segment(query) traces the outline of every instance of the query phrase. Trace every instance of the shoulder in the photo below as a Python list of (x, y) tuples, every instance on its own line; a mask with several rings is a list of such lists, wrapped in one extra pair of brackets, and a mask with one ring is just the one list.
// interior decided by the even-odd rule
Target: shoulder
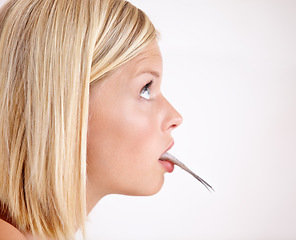
[(2, 219), (0, 219), (0, 240), (26, 240), (26, 239), (22, 233), (16, 228), (14, 226), (7, 222)]

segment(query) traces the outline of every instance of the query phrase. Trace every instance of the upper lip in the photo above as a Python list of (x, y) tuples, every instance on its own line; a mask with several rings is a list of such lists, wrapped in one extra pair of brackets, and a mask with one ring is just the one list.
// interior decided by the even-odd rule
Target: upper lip
[(163, 154), (170, 150), (174, 145), (174, 140), (172, 140), (167, 148), (163, 153)]

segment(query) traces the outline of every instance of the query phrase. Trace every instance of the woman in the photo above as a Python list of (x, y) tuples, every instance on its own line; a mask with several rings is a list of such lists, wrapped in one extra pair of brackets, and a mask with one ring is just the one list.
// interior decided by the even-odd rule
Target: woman
[(151, 22), (143, 12), (127, 2), (119, 0), (66, 0), (62, 1), (46, 0), (11, 0), (4, 5), (0, 11), (0, 124), (0, 200), (1, 216), (0, 225), (1, 239), (73, 239), (78, 227), (83, 230), (86, 216), (100, 199), (108, 194), (151, 195), (159, 191), (163, 183), (163, 173), (172, 171), (173, 165), (166, 161), (159, 161), (160, 156), (174, 145), (170, 132), (181, 123), (182, 118), (161, 94), (160, 87), (162, 72), (162, 63), (161, 54), (157, 44), (157, 34)]

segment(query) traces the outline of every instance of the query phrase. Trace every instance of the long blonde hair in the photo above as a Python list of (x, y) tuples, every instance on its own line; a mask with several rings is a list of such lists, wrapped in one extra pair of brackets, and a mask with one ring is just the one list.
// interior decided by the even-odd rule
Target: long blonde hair
[(84, 228), (86, 209), (85, 189), (86, 181), (86, 147), (89, 95), (89, 87), (91, 83), (101, 80), (115, 69), (135, 56), (156, 37), (156, 31), (148, 18), (142, 11), (125, 1), (117, 0), (11, 0), (0, 9), (0, 202), (2, 211), (9, 215), (12, 223), (23, 232), (30, 231), (37, 235), (57, 239), (71, 239), (79, 227)]

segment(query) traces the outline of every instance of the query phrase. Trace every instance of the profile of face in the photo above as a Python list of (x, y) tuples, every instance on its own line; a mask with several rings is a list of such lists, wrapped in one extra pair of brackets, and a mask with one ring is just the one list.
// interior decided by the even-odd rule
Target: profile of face
[(160, 89), (162, 74), (162, 57), (156, 39), (137, 56), (120, 67), (106, 78), (93, 84), (90, 89), (87, 146), (87, 184), (93, 195), (121, 194), (145, 196), (157, 193), (162, 187), (164, 180), (164, 173), (168, 171), (168, 167), (159, 160), (160, 156), (172, 146), (173, 142), (171, 133), (182, 121), (182, 117), (171, 105), (162, 94)]

